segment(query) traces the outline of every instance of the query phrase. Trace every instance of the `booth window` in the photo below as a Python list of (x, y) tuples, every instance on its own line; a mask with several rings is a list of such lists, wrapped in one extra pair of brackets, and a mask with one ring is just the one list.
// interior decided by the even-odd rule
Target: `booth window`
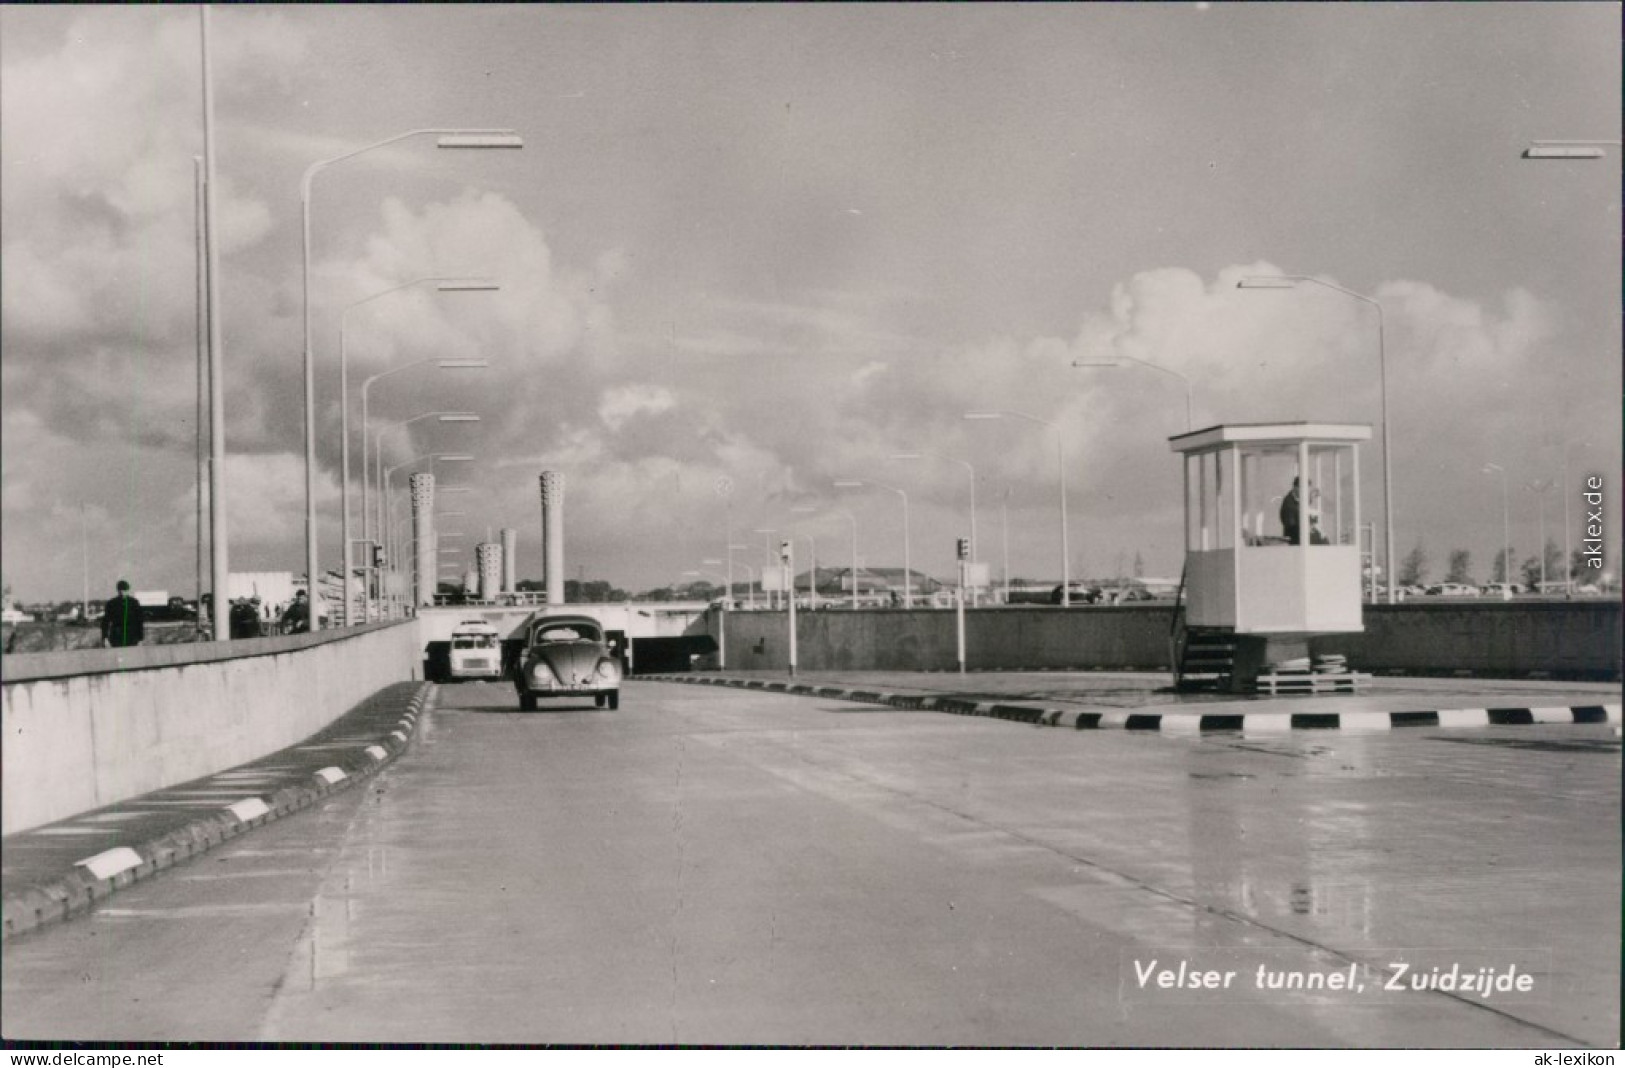
[(1232, 481), (1235, 476), (1234, 451), (1226, 450), (1191, 454), (1186, 457), (1187, 527), (1187, 551), (1207, 551), (1233, 548), (1235, 523)]
[(1308, 446), (1309, 496), (1309, 544), (1357, 545), (1358, 541), (1355, 480), (1356, 470), (1353, 445), (1344, 444), (1312, 444)]
[(1283, 510), (1289, 512), (1288, 500), (1293, 491), (1294, 480), (1298, 478), (1298, 449), (1292, 446), (1253, 446), (1241, 450), (1241, 477), (1240, 492), (1242, 512), (1241, 527), (1244, 544), (1252, 547), (1293, 545), (1291, 523), (1283, 520)]

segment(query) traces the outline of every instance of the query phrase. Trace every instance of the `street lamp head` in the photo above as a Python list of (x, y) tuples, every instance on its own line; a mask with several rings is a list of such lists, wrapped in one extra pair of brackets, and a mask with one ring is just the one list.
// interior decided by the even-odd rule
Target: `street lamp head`
[(860, 480), (843, 479), (841, 480), (835, 480), (832, 484), (837, 488), (860, 488), (866, 484)]
[(1071, 365), (1074, 367), (1118, 367), (1122, 365), (1119, 361), (1073, 361)]
[(444, 359), (435, 361), (440, 369), (481, 369), (490, 367), (490, 361), (483, 359)]
[(1569, 144), (1534, 142), (1522, 154), (1523, 159), (1598, 159), (1605, 155), (1604, 149), (1598, 144)]
[(470, 454), (436, 454), (433, 458), (439, 462), (464, 462), (471, 461), (475, 458)]
[(969, 420), (994, 420), (1003, 418), (1004, 413), (993, 411), (969, 411), (962, 414), (963, 418)]
[(720, 559), (707, 558), (700, 561), (707, 566), (720, 566), (725, 562)]
[(471, 492), (474, 487), (466, 486), (441, 486), (436, 489), (437, 494), (466, 493)]
[(438, 416), (438, 421), (443, 422), (478, 422), (482, 420), (479, 415), (471, 413), (447, 413)]
[(442, 292), (483, 291), (498, 291), (502, 288), (496, 280), (473, 278), (469, 279), (450, 279), (442, 281), (437, 284), (437, 289)]
[(476, 130), (456, 133), (444, 134), (437, 138), (437, 147), (444, 149), (520, 149), (524, 147), (522, 138), (517, 132), (510, 130)]
[(1252, 276), (1240, 279), (1235, 286), (1239, 289), (1290, 289), (1296, 287), (1297, 281), (1293, 278), (1281, 276)]
[(924, 459), (924, 454), (917, 452), (902, 452), (893, 454), (887, 458), (893, 461), (916, 460)]

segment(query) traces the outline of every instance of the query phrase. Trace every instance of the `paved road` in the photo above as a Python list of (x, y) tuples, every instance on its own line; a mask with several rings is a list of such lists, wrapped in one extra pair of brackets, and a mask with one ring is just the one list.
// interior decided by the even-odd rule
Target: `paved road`
[[(1406, 1046), (1561, 1046), (1617, 1043), (1619, 998), (1620, 746), (1612, 726), (1532, 726), (1395, 734), (1299, 733), (1266, 739), (1074, 732), (753, 692), (634, 682), (617, 713), (555, 703), (522, 715), (505, 686), (444, 687), (412, 750), (371, 782), (115, 897), (87, 917), (19, 939), (4, 949), (2, 1017), (7, 1037), (301, 1041)], [(1536, 988), (1493, 995), (1385, 992), (1385, 965), (1398, 959), (1425, 975), (1434, 967), (1521, 969)], [(1363, 991), (1253, 991), (1257, 973), (1343, 979), (1352, 964)], [(1194, 973), (1237, 973), (1229, 989), (1163, 989), (1158, 971)]]

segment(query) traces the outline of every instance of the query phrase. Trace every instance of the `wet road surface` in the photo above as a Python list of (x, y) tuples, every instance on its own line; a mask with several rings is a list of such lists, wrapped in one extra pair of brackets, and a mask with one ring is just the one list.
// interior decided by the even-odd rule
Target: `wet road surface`
[[(519, 714), (510, 688), (486, 683), (443, 688), (412, 749), (373, 781), (116, 896), (89, 915), (5, 947), (1, 1014), (7, 1038), (256, 1041), (977, 1044), (1549, 1047), (1617, 1043), (1620, 850), (1620, 740), (1611, 726), (1516, 727), (1372, 734), (1302, 732), (1267, 738), (1057, 732), (989, 721), (753, 692), (634, 682), (616, 712), (556, 702)], [(1389, 991), (1395, 961), (1418, 973), (1526, 975), (1533, 989), (1495, 994)], [(1255, 989), (1294, 975), (1319, 991)]]

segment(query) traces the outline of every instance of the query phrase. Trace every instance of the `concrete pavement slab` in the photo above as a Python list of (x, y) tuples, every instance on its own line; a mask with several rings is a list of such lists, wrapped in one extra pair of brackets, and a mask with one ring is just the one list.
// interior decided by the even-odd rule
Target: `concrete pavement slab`
[(12, 834), (0, 842), (0, 898), (4, 898), (0, 941), (8, 941), (26, 931), (71, 917), (119, 889), (207, 850), (246, 831), (312, 805), (330, 793), (360, 782), (396, 758), (408, 745), (418, 716), (434, 693), (432, 684), (407, 682), (383, 688), (311, 738), (243, 766), (109, 805), (48, 825)]

